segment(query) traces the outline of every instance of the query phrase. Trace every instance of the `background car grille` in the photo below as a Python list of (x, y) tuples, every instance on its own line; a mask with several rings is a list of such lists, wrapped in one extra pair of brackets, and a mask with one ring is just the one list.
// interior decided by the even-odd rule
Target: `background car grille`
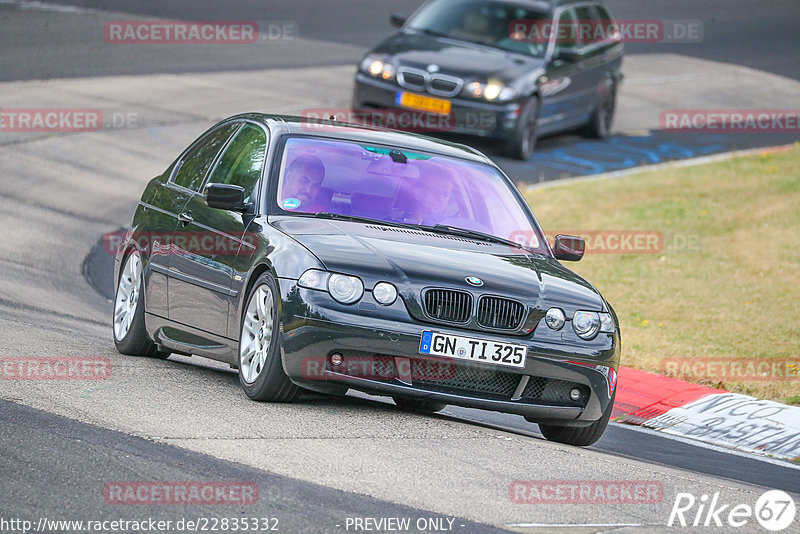
[(429, 93), (430, 92), (437, 95), (449, 97), (454, 96), (460, 91), (463, 85), (463, 81), (461, 79), (453, 77), (440, 75), (432, 75), (429, 81), (428, 86)]
[(424, 295), (424, 305), (426, 314), (432, 319), (450, 322), (462, 323), (468, 321), (471, 317), (473, 305), (472, 302), (472, 296), (468, 293), (460, 291), (440, 289), (428, 289)]
[(425, 379), (423, 366), (420, 361), (412, 360), (412, 375), (417, 377), (422, 375), (422, 379), (414, 380), (413, 385), (418, 386), (423, 386), (427, 389), (450, 388), (498, 395), (508, 397), (512, 395), (519, 383), (520, 375), (491, 370), (467, 367), (456, 364), (454, 371), (445, 375), (441, 374)]
[(414, 72), (402, 68), (398, 70), (398, 83), (404, 87), (419, 90), (424, 90), (426, 82), (425, 76), (421, 73)]
[(482, 326), (490, 328), (505, 329), (517, 329), (524, 319), (525, 307), (519, 302), (498, 297), (484, 296), (479, 301), (477, 322)]

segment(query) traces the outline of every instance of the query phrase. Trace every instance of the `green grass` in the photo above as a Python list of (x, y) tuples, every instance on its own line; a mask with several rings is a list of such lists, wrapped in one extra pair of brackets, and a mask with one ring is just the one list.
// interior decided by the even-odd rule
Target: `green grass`
[[(545, 231), (640, 230), (660, 232), (664, 238), (664, 250), (656, 254), (590, 254), (580, 262), (566, 264), (595, 284), (619, 314), (623, 341), (622, 364), (653, 372), (663, 372), (664, 359), (691, 358), (713, 358), (800, 362), (800, 147), (785, 152), (741, 158), (705, 165), (634, 174), (621, 178), (552, 186), (530, 191), (526, 195)], [(731, 382), (716, 376), (678, 376), (687, 380), (761, 397), (800, 405), (800, 367), (794, 367), (795, 379)]]

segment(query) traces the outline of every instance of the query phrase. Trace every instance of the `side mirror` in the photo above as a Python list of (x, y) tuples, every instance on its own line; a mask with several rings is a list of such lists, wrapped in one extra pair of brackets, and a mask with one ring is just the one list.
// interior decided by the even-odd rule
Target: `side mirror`
[(553, 252), (556, 259), (567, 261), (580, 261), (584, 255), (585, 249), (585, 239), (576, 236), (560, 235), (560, 234), (555, 237)]
[(392, 26), (400, 28), (401, 27), (406, 23), (407, 19), (407, 17), (395, 14), (391, 14), (393, 15), (390, 15), (390, 22)]
[(574, 48), (564, 48), (557, 50), (553, 57), (553, 60), (561, 60), (566, 62), (575, 63), (579, 61), (583, 58), (584, 54), (581, 50)]
[(238, 211), (245, 212), (250, 206), (250, 204), (244, 204), (245, 192), (244, 188), (234, 185), (211, 183), (205, 188), (205, 202), (209, 207), (232, 211)]

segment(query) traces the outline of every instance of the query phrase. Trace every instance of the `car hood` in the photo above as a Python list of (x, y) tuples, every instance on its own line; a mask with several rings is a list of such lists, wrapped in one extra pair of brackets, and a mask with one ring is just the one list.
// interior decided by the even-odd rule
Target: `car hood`
[[(302, 217), (280, 217), (272, 221), (273, 226), (294, 238), (318, 258), (327, 270), (360, 276), (368, 288), (377, 281), (386, 280), (395, 283), (404, 295), (417, 297), (421, 288), (431, 286), (466, 289), (477, 294), (491, 294), (512, 297), (544, 310), (552, 306), (561, 306), (568, 312), (578, 309), (604, 310), (602, 298), (594, 287), (551, 257), (525, 253), (514, 247), (416, 230), (351, 222), (322, 220)], [(469, 285), (465, 279), (471, 275), (483, 279), (484, 285), (478, 288)]]
[(455, 39), (434, 36), (418, 33), (399, 33), (377, 46), (371, 53), (391, 55), (396, 66), (406, 66), (425, 69), (430, 65), (437, 65), (442, 73), (456, 75), (468, 80), (486, 81), (490, 78), (497, 78), (508, 83), (525, 73), (543, 65), (543, 60)]

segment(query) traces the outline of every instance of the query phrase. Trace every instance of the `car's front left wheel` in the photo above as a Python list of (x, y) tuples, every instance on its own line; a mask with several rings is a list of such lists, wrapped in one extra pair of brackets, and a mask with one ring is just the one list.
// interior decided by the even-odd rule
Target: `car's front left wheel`
[(445, 408), (447, 404), (438, 402), (421, 399), (416, 399), (400, 397), (393, 397), (395, 404), (400, 408), (404, 410), (415, 411), (429, 412), (433, 413), (438, 412)]
[(615, 393), (601, 418), (588, 426), (582, 427), (569, 427), (554, 425), (539, 424), (539, 429), (547, 440), (582, 447), (591, 445), (598, 441), (604, 433), (608, 425), (613, 408)]
[(163, 358), (167, 358), (170, 353), (160, 351), (146, 333), (144, 314), (143, 283), (143, 265), (139, 253), (133, 250), (125, 259), (118, 283), (114, 302), (113, 323), (113, 331), (115, 346), (120, 354), (139, 356), (149, 356)]
[(239, 373), (240, 383), (246, 394), (253, 400), (273, 402), (292, 402), (300, 395), (301, 389), (290, 381), (283, 368), (280, 353), (278, 292), (274, 277), (269, 273), (264, 273), (257, 279), (250, 292), (242, 319), (239, 349)]

